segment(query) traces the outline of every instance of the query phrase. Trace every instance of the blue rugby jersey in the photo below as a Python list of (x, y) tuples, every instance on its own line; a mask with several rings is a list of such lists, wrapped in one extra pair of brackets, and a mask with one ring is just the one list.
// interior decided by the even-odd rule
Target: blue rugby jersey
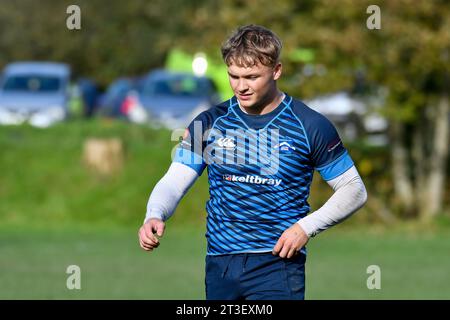
[(325, 180), (330, 180), (340, 175), (352, 167), (353, 163), (332, 123), (321, 114), (311, 109), (301, 102), (285, 94), (283, 102), (271, 112), (263, 115), (249, 115), (240, 110), (236, 96), (198, 115), (187, 128), (185, 136), (176, 151), (174, 161), (182, 163), (192, 168), (200, 175), (207, 166), (208, 170), (209, 190), (210, 197), (206, 205), (207, 215), (207, 255), (213, 255), (248, 252), (266, 252), (272, 250), (282, 233), (311, 210), (307, 201), (314, 170), (318, 171)]

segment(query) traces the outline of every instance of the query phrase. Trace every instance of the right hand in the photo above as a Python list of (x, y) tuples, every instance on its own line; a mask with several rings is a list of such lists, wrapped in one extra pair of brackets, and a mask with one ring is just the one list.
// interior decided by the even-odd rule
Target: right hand
[(162, 237), (164, 232), (165, 227), (165, 223), (161, 220), (156, 218), (151, 218), (141, 227), (138, 233), (140, 245), (143, 250), (152, 252), (151, 251), (159, 246), (160, 243), (158, 238), (156, 236)]

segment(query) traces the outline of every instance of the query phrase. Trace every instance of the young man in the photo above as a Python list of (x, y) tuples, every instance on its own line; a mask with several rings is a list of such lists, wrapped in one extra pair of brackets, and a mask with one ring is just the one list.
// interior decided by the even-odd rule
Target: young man
[[(207, 213), (206, 299), (304, 299), (306, 244), (310, 238), (345, 219), (365, 203), (367, 196), (364, 185), (348, 153), (344, 147), (333, 125), (323, 116), (276, 88), (283, 69), (279, 59), (282, 43), (272, 31), (260, 26), (248, 25), (238, 29), (222, 46), (222, 55), (228, 67), (229, 81), (234, 93), (232, 98), (200, 114), (189, 126), (168, 171), (155, 187), (149, 198), (146, 217), (139, 231), (140, 246), (148, 252), (159, 246), (159, 239), (163, 234), (166, 220), (172, 215), (181, 198), (207, 166), (210, 188), (210, 198), (206, 205)], [(307, 200), (315, 168), (335, 192), (321, 208), (307, 216), (310, 209)]]

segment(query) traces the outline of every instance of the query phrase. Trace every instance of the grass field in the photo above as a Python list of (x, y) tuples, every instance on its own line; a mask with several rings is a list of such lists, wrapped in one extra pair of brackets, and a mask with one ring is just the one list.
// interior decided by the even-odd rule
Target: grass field
[[(138, 248), (136, 230), (131, 228), (74, 227), (55, 229), (35, 228), (37, 229), (4, 227), (0, 228), (0, 299), (204, 299), (204, 254), (205, 250), (204, 229), (191, 226), (169, 226), (160, 247), (150, 255)], [(388, 230), (378, 232), (367, 230), (351, 231), (346, 228), (337, 227), (310, 241), (307, 265), (307, 299), (450, 299), (450, 233), (443, 231), (419, 234), (414, 231), (402, 230), (392, 233)], [(68, 265), (78, 265), (81, 270), (81, 290), (67, 290), (66, 285)], [(369, 290), (366, 285), (368, 275), (365, 271), (369, 265), (378, 265), (381, 269), (381, 290)]]
[[(57, 224), (78, 222), (123, 225), (134, 225), (138, 220), (142, 220), (148, 196), (152, 188), (165, 172), (171, 161), (171, 150), (178, 143), (171, 141), (171, 132), (167, 130), (155, 130), (142, 126), (134, 126), (121, 121), (75, 121), (62, 124), (43, 130), (27, 126), (11, 127), (0, 127), (0, 166), (3, 170), (0, 176), (0, 222), (20, 224), (45, 220), (48, 223)], [(83, 147), (87, 138), (110, 138), (119, 138), (124, 144), (124, 164), (122, 170), (113, 175), (103, 176), (87, 168), (83, 162)], [(180, 204), (180, 210), (191, 213), (188, 216), (184, 215), (181, 219), (202, 221), (202, 211), (208, 192), (205, 174), (191, 191), (198, 196), (185, 198)]]

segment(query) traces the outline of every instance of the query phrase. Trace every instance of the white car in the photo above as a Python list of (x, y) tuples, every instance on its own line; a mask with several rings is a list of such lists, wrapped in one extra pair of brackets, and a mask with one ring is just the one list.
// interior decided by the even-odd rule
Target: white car
[(42, 127), (47, 127), (56, 122), (64, 120), (68, 115), (68, 89), (71, 71), (69, 66), (61, 63), (43, 62), (16, 62), (6, 66), (2, 74), (0, 85), (0, 125), (17, 125), (27, 122), (33, 126)]
[(388, 127), (388, 123), (386, 119), (381, 116), (376, 110), (372, 110), (364, 101), (353, 98), (346, 92), (337, 93), (318, 97), (305, 102), (308, 106), (324, 115), (334, 123), (344, 138), (350, 140), (355, 140), (361, 134), (367, 134), (370, 141), (376, 144), (385, 144), (385, 133)]

